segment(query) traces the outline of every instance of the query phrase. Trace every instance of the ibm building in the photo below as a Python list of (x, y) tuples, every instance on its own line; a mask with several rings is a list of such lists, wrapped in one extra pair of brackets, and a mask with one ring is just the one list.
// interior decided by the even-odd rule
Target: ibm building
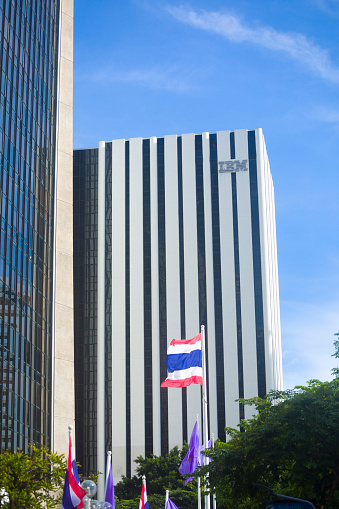
[(74, 290), (75, 324), (75, 400), (77, 455), (85, 475), (105, 468), (105, 450), (113, 450), (113, 479), (133, 473), (133, 462), (138, 455), (161, 454), (189, 439), (197, 413), (201, 413), (201, 386), (193, 385), (183, 389), (159, 388), (166, 376), (166, 351), (171, 340), (195, 337), (200, 331), (200, 325), (205, 325), (206, 335), (210, 432), (225, 441), (225, 426), (236, 427), (241, 418), (250, 417), (253, 411), (240, 404), (237, 399), (264, 395), (272, 389), (282, 389), (282, 372), (277, 257), (273, 184), (262, 130), (257, 129), (169, 136), (100, 142), (98, 148), (74, 151)]

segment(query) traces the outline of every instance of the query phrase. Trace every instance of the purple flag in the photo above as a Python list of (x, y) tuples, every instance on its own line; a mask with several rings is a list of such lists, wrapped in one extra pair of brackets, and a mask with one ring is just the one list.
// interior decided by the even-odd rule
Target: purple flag
[(178, 509), (178, 508), (169, 498), (166, 505), (166, 509)]
[[(199, 453), (200, 455), (199, 446), (199, 436), (198, 423), (196, 420), (192, 433), (191, 437), (188, 451), (179, 468), (179, 473), (182, 475), (192, 473), (196, 470), (198, 463)], [(185, 479), (185, 484), (191, 480), (193, 478)]]
[(115, 505), (114, 486), (113, 481), (112, 468), (110, 458), (110, 454), (112, 453), (109, 453), (107, 458), (106, 477), (106, 487), (105, 502), (109, 502), (112, 505), (113, 509), (115, 509)]

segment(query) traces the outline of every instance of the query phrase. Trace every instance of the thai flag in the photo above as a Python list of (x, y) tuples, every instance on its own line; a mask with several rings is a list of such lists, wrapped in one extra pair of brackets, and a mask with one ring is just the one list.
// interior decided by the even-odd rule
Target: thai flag
[(62, 505), (62, 509), (72, 509), (76, 508), (81, 509), (84, 507), (83, 498), (86, 494), (86, 492), (80, 485), (79, 478), (77, 470), (76, 463), (73, 451), (71, 436), (69, 436), (69, 448), (67, 469), (66, 471), (64, 488)]
[(139, 509), (149, 509), (149, 504), (148, 504), (146, 488), (146, 481), (144, 481), (142, 487), (141, 496), (139, 505)]
[(201, 346), (201, 332), (199, 335), (191, 339), (177, 340), (173, 339), (171, 342), (167, 352), (167, 360), (168, 376), (164, 382), (162, 382), (161, 387), (178, 387), (176, 388), (186, 387), (192, 384), (198, 384), (203, 385)]

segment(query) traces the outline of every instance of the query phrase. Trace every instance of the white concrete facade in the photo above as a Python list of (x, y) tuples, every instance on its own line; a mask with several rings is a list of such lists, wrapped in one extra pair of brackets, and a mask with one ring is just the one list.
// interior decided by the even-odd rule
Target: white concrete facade
[[(52, 439), (53, 450), (59, 453), (68, 454), (68, 424), (74, 427), (75, 421), (74, 370), (74, 318), (73, 285), (69, 283), (73, 280), (73, 31), (74, 9), (73, 0), (61, 0), (60, 6), (58, 92), (58, 120), (56, 144), (57, 148), (55, 195), (55, 236), (54, 297), (53, 301), (54, 311), (53, 340), (54, 347), (52, 384), (53, 389)], [(75, 436), (73, 431), (73, 442), (75, 442)]]

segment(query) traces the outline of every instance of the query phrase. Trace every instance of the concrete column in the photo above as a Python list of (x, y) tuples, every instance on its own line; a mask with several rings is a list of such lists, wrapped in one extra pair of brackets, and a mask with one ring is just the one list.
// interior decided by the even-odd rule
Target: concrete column
[[(55, 243), (54, 300), (54, 375), (53, 394), (54, 400), (52, 420), (52, 448), (59, 453), (68, 454), (68, 425), (75, 425), (74, 392), (74, 319), (73, 290), (73, 19), (74, 15), (73, 0), (61, 0), (60, 33), (58, 118), (57, 150), (55, 223), (56, 227)], [(75, 443), (75, 432), (72, 439)]]

